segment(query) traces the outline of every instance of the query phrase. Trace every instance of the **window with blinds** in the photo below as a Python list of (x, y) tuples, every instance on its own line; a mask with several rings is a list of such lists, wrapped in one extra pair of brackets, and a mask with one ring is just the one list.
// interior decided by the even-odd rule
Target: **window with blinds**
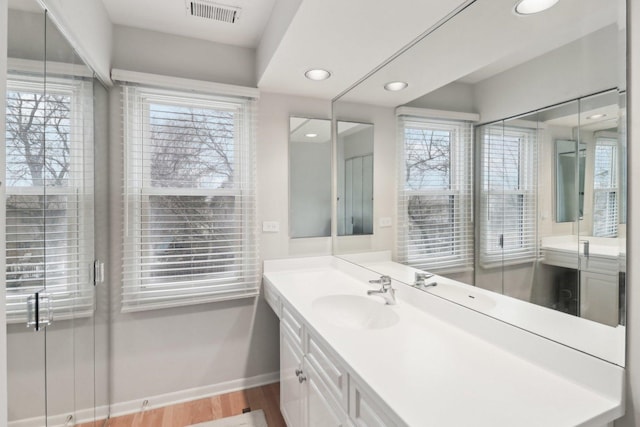
[(125, 85), (123, 91), (125, 177), (124, 182), (125, 224), (122, 305), (123, 311), (143, 310), (216, 301), (257, 295), (259, 283), (258, 257), (255, 224), (255, 182), (253, 116), (253, 99), (203, 95)]
[(400, 177), (399, 200), (398, 255), (399, 261), (417, 268), (443, 274), (467, 270), (473, 267), (472, 146), (472, 124), (464, 121), (430, 119), (408, 116), (399, 116)]
[(597, 137), (596, 140), (594, 158), (594, 193), (593, 226), (593, 235), (601, 237), (617, 237), (618, 233), (618, 195), (619, 191), (618, 187), (617, 168), (617, 140), (612, 138)]
[(480, 130), (480, 243), (480, 265), (489, 266), (493, 264), (527, 262), (536, 258), (537, 244), (536, 234), (537, 230), (537, 130), (528, 128), (505, 126), (501, 124), (483, 126)]
[(46, 85), (42, 75), (32, 77), (26, 74), (9, 73), (7, 81), (6, 122), (6, 280), (7, 321), (12, 322), (26, 321), (27, 298), (37, 292), (45, 291), (50, 295), (54, 318), (66, 318), (92, 314), (93, 310), (93, 285), (90, 270), (93, 260), (93, 103), (92, 81), (76, 78), (60, 78), (46, 77)]

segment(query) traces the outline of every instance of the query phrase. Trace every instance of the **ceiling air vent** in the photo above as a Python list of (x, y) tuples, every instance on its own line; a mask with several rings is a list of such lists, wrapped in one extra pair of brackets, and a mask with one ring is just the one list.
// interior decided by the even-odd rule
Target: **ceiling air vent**
[(193, 16), (217, 21), (231, 23), (235, 23), (239, 18), (241, 9), (237, 7), (223, 5), (201, 0), (196, 1), (186, 0), (187, 14)]

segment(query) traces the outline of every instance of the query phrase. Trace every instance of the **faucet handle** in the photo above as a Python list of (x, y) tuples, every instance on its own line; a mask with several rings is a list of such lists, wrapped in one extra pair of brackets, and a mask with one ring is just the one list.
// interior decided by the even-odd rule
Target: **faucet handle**
[(374, 284), (380, 284), (382, 289), (385, 290), (391, 289), (391, 277), (387, 275), (383, 275), (378, 279), (369, 280), (369, 283)]
[(435, 275), (430, 273), (424, 272), (415, 272), (415, 279), (414, 286), (421, 286), (425, 284), (425, 280), (430, 278), (434, 276)]

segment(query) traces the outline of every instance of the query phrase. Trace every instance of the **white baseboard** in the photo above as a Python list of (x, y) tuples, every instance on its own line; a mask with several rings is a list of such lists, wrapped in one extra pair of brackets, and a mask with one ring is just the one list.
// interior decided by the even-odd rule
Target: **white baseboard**
[[(110, 418), (138, 412), (142, 409), (144, 400), (148, 402), (146, 409), (151, 409), (194, 400), (264, 385), (279, 381), (279, 372), (275, 372), (251, 377), (179, 391), (160, 395), (145, 397), (132, 401), (113, 403), (110, 407)], [(109, 414), (109, 406), (95, 408), (85, 409), (76, 411), (76, 417), (71, 425), (78, 423), (89, 422), (95, 419), (105, 419)], [(35, 418), (23, 419), (9, 422), (7, 427), (42, 427), (46, 425), (44, 417), (33, 417)], [(61, 414), (48, 417), (48, 427), (66, 427), (66, 419), (71, 414)]]
[(227, 393), (278, 382), (280, 377), (278, 372), (273, 372), (252, 377), (239, 379), (226, 382), (188, 389), (160, 395), (144, 397), (132, 401), (111, 403), (111, 418), (134, 413), (141, 411), (144, 400), (148, 402), (146, 408), (147, 410), (179, 403), (186, 402), (220, 394)]
[[(46, 421), (44, 416), (35, 417), (31, 418), (12, 421), (8, 422), (8, 427), (42, 427), (46, 425), (50, 427), (67, 427), (68, 425), (66, 421), (70, 414), (59, 414), (51, 416)], [(76, 417), (70, 425), (72, 426), (76, 424), (87, 423), (96, 420), (106, 419), (109, 415), (109, 406), (101, 406), (94, 409), (93, 408), (77, 410), (75, 414)]]

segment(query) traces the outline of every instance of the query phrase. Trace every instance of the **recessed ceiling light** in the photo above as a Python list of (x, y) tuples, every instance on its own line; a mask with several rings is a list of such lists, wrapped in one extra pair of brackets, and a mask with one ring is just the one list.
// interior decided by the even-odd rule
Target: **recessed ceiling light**
[(318, 134), (314, 133), (308, 133), (304, 135), (309, 138), (314, 138), (318, 136)]
[(603, 118), (607, 116), (606, 114), (600, 113), (601, 114), (596, 114), (589, 116), (586, 117), (587, 120), (590, 120)]
[(406, 82), (398, 81), (393, 81), (395, 82), (390, 82), (384, 85), (385, 90), (390, 91), (399, 91), (404, 89), (408, 87), (408, 85)]
[(514, 9), (517, 14), (522, 15), (528, 15), (538, 13), (548, 9), (555, 5), (559, 0), (519, 0), (516, 4)]
[(320, 81), (328, 79), (331, 75), (332, 74), (328, 71), (323, 69), (311, 69), (305, 72), (305, 77), (311, 80), (318, 81)]

